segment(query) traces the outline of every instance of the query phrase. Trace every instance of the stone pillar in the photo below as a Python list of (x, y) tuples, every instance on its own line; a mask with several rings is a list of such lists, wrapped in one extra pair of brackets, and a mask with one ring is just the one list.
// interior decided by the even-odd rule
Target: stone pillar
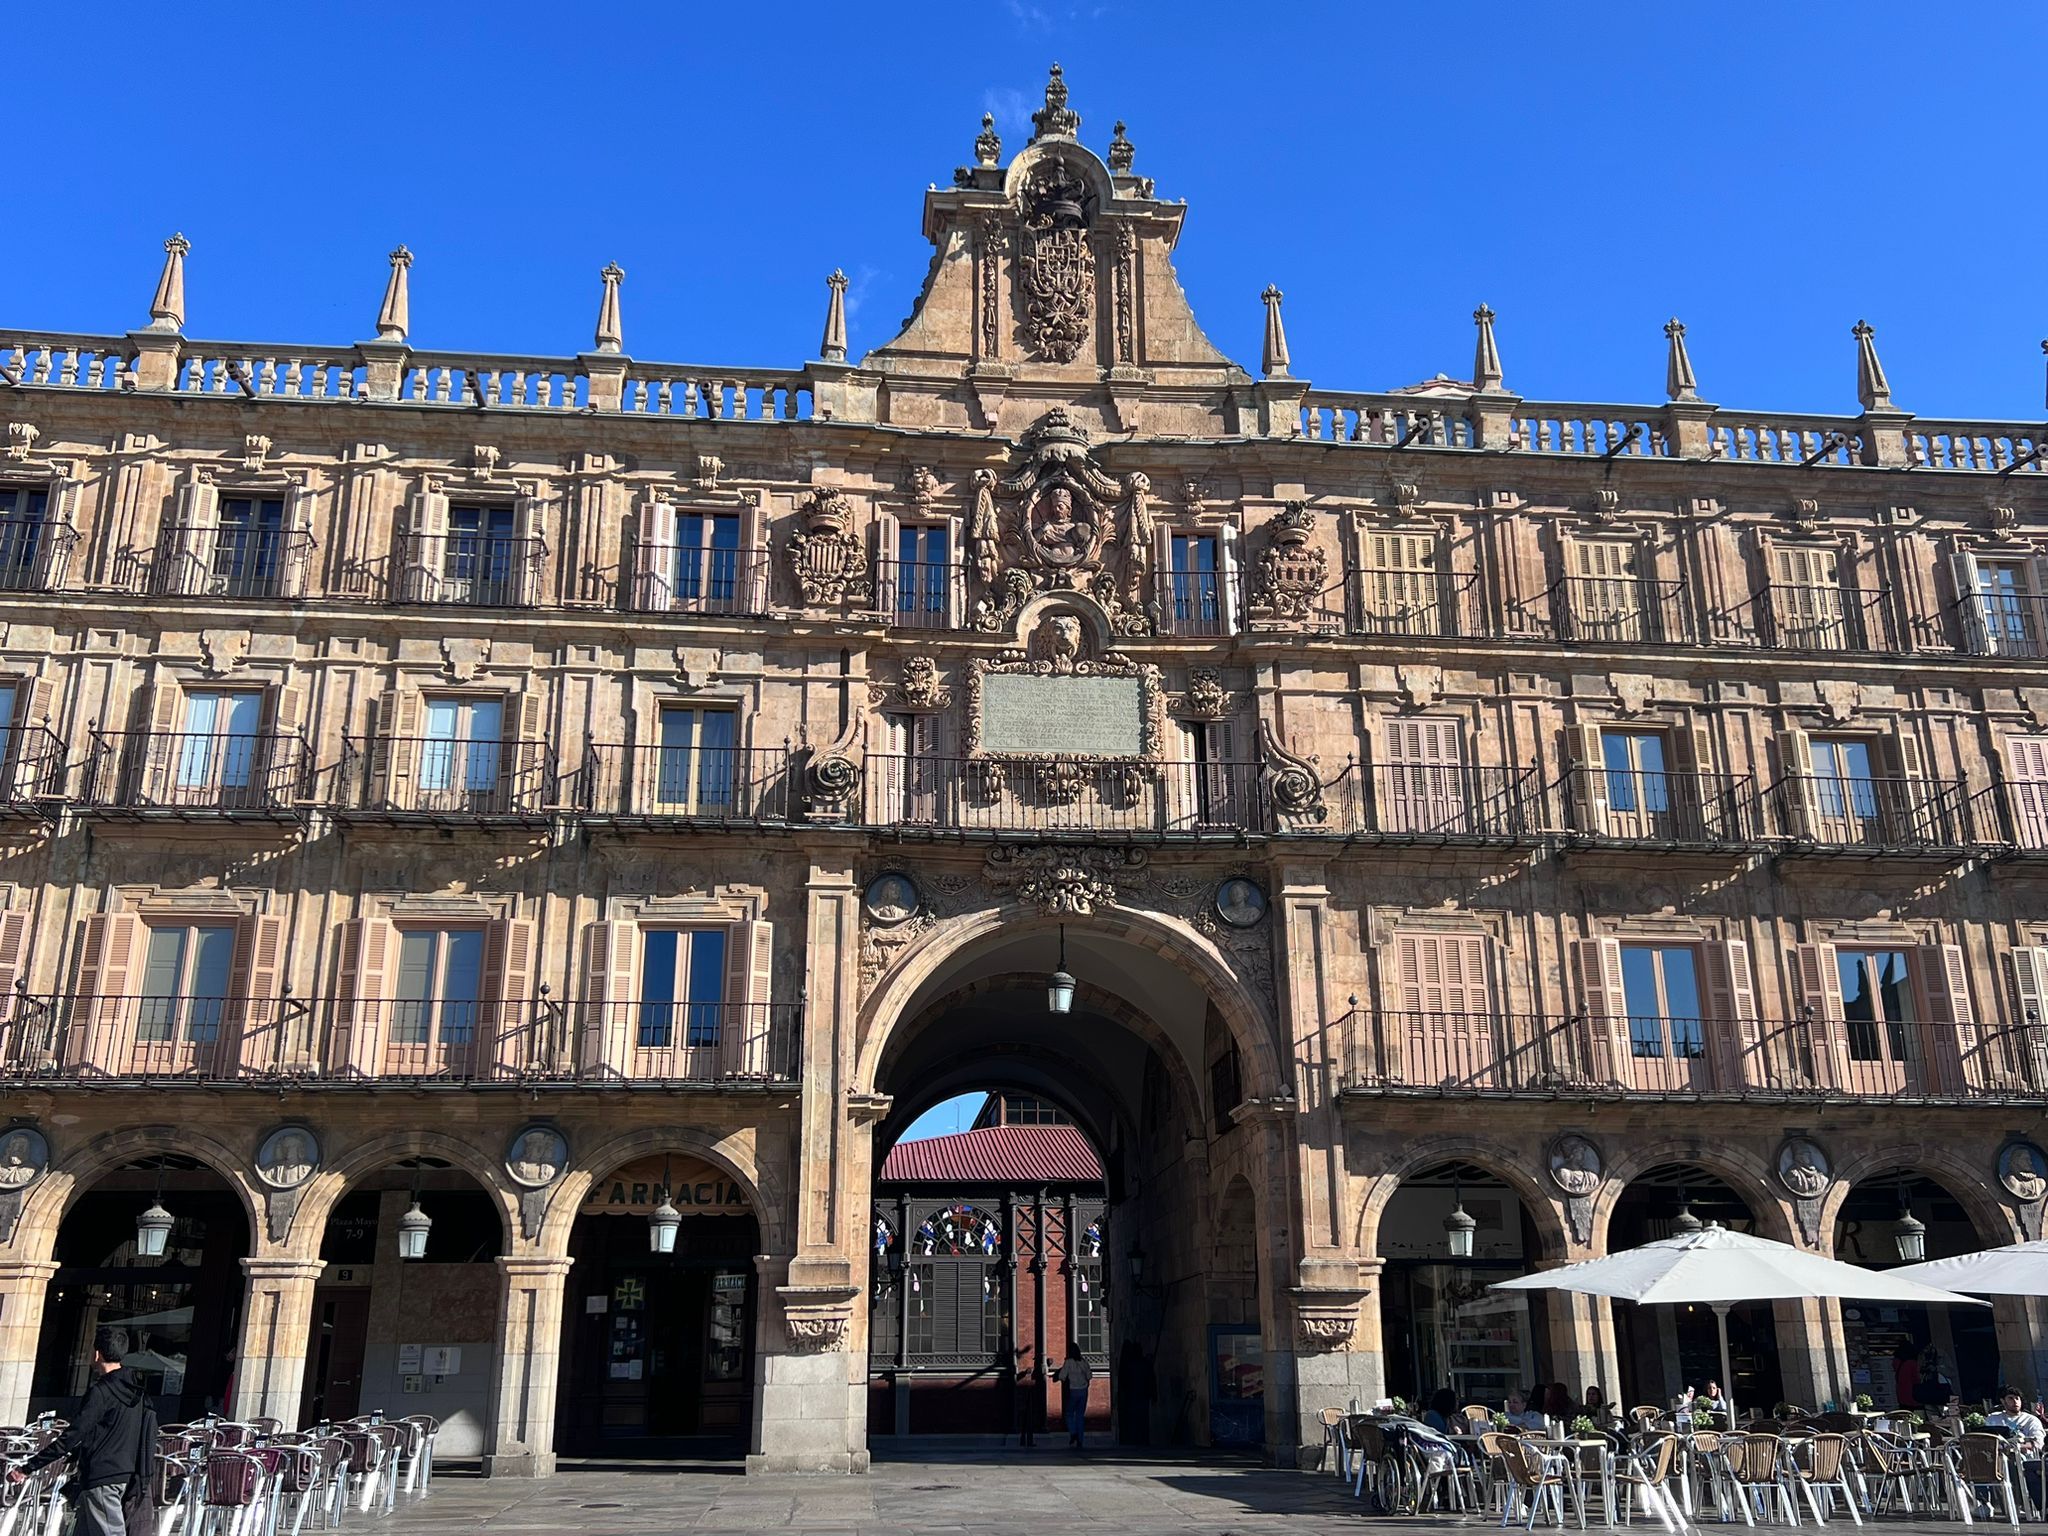
[(766, 1284), (780, 1265), (763, 1259), (761, 1324), (757, 1339), (757, 1438), (746, 1462), (748, 1472), (866, 1472), (869, 1464), (866, 1435), (867, 1358), (864, 1333), (855, 1314), (860, 1297), (837, 1288)]
[(487, 1432), (484, 1471), (487, 1476), (539, 1477), (553, 1474), (556, 1460), (553, 1444), (566, 1276), (573, 1261), (567, 1257), (521, 1254), (498, 1256), (502, 1287), (496, 1352), (498, 1369), (497, 1410)]
[[(1783, 1299), (1771, 1303), (1784, 1401), (1818, 1412), (1828, 1400), (1846, 1407), (1843, 1392), (1850, 1375), (1839, 1345), (1844, 1335), (1839, 1303), (1832, 1300), (1805, 1300)], [(1745, 1404), (1737, 1397), (1738, 1412), (1753, 1406), (1771, 1408), (1770, 1404)], [(1723, 1383), (1724, 1389), (1733, 1391), (1732, 1384)]]
[(26, 1418), (48, 1284), (58, 1267), (54, 1260), (0, 1260), (0, 1422), (22, 1424)]
[[(1586, 1386), (1599, 1385), (1611, 1402), (1621, 1386), (1611, 1302), (1605, 1298), (1560, 1291), (1544, 1292), (1554, 1376), (1567, 1384), (1582, 1400)], [(1551, 1268), (1592, 1255), (1580, 1253), (1567, 1260), (1541, 1262), (1537, 1268)]]
[(1994, 1325), (2003, 1384), (2018, 1386), (2030, 1403), (2048, 1391), (2048, 1302), (2038, 1298), (2011, 1296), (1992, 1298)]
[(245, 1257), (240, 1261), (246, 1277), (246, 1294), (234, 1384), (233, 1415), (242, 1420), (265, 1415), (280, 1420), (288, 1431), (300, 1428), (301, 1397), (309, 1337), (314, 1286), (325, 1262), (289, 1256)]

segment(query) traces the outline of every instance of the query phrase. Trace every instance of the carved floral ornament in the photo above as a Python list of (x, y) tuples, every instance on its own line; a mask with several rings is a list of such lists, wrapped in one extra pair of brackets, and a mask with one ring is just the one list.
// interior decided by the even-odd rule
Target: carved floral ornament
[(1230, 710), (1231, 695), (1223, 680), (1221, 672), (1215, 669), (1196, 668), (1191, 673), (1188, 687), (1181, 697), (1180, 713), (1192, 718), (1213, 720), (1223, 718)]
[(1087, 227), (1089, 190), (1081, 174), (1054, 154), (1034, 166), (1020, 194), (1020, 246), (1017, 268), (1026, 332), (1037, 356), (1052, 363), (1074, 362), (1090, 339), (1095, 296), (1095, 261)]
[(7, 440), (5, 452), (8, 459), (16, 461), (27, 461), (37, 441), (41, 435), (40, 429), (32, 423), (23, 421), (7, 422)]

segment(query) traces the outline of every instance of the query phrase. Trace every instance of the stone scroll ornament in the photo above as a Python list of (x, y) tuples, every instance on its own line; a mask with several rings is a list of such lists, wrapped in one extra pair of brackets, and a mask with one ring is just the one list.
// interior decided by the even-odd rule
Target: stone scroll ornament
[(1312, 760), (1294, 754), (1281, 743), (1269, 720), (1259, 721), (1259, 732), (1268, 790), (1272, 805), (1291, 830), (1322, 825), (1327, 819), (1322, 783)]

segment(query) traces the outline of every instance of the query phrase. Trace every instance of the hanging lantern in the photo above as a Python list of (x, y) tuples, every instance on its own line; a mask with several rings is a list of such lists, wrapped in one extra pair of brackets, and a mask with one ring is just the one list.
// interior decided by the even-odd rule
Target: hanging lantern
[(1909, 1205), (1902, 1195), (1900, 1216), (1892, 1228), (1897, 1254), (1902, 1263), (1916, 1263), (1924, 1260), (1926, 1251), (1926, 1226), (1912, 1215)]
[(1449, 1256), (1454, 1259), (1469, 1259), (1474, 1254), (1477, 1221), (1463, 1209), (1461, 1185), (1454, 1183), (1454, 1210), (1443, 1222)]
[(424, 1258), (432, 1220), (421, 1208), (416, 1190), (410, 1208), (398, 1219), (397, 1228), (398, 1252), (401, 1260), (419, 1260)]
[(165, 1255), (168, 1237), (175, 1224), (175, 1218), (161, 1205), (160, 1196), (136, 1218), (136, 1250), (139, 1257), (159, 1258)]
[(1060, 938), (1058, 967), (1048, 979), (1048, 1007), (1050, 1012), (1056, 1015), (1070, 1014), (1076, 987), (1075, 978), (1066, 971), (1064, 949), (1064, 924), (1059, 929)]
[(668, 1256), (674, 1253), (681, 1220), (680, 1212), (672, 1203), (669, 1160), (665, 1155), (663, 1177), (659, 1190), (659, 1202), (648, 1218), (650, 1252)]

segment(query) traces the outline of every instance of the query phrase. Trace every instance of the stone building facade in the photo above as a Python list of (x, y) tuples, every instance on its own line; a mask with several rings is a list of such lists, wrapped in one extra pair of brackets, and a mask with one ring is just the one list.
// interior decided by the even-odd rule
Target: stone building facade
[[(974, 1086), (1045, 1095), (1090, 1131), (1108, 1172), (1112, 1348), (1136, 1331), (1158, 1379), (1158, 1440), (1207, 1436), (1220, 1329), (1276, 1457), (1315, 1442), (1314, 1411), (1387, 1388), (1389, 1233), (1405, 1189), (1491, 1182), (1536, 1265), (1599, 1254), (1643, 1191), (1705, 1192), (1762, 1233), (1830, 1252), (1862, 1199), (1941, 1200), (1967, 1245), (2040, 1235), (2048, 928), (2048, 550), (2039, 427), (1921, 418), (1895, 404), (1868, 326), (1855, 329), (1856, 415), (1774, 415), (1705, 402), (1673, 322), (1664, 404), (1538, 404), (1511, 392), (1484, 306), (1472, 376), (1382, 394), (1323, 391), (1292, 374), (1276, 289), (1257, 377), (1208, 343), (1172, 273), (1186, 206), (1157, 196), (1120, 124), (1098, 158), (1055, 75), (1029, 144), (1010, 154), (986, 125), (966, 166), (923, 199), (932, 268), (900, 335), (850, 362), (837, 274), (819, 358), (794, 371), (664, 366), (628, 355), (614, 266), (591, 350), (554, 359), (433, 353), (411, 345), (406, 251), (395, 252), (374, 339), (340, 347), (253, 347), (186, 336), (183, 239), (172, 239), (147, 326), (121, 335), (0, 334), (0, 715), (7, 720), (0, 929), (0, 1421), (70, 1389), (78, 1330), (93, 1316), (156, 1317), (166, 1400), (297, 1419), (309, 1395), (404, 1393), (496, 1472), (546, 1472), (581, 1379), (596, 1436), (631, 1386), (696, 1360), (703, 1391), (627, 1426), (657, 1437), (734, 1423), (754, 1466), (854, 1469), (866, 1464), (868, 1228), (877, 1149), (936, 1096)], [(714, 1192), (716, 1243), (682, 1220), (707, 1319), (698, 1341), (646, 1342), (632, 1305), (609, 1188), (638, 1222), (675, 1185)], [(1777, 1310), (1784, 1393), (1823, 1401), (1856, 1388), (1855, 1320), (1829, 1305)], [(1542, 1363), (1576, 1384), (1631, 1371), (1608, 1308), (1554, 1303), (1531, 1323)], [(2000, 1303), (1996, 1368), (2039, 1391), (2042, 1316)], [(169, 1209), (174, 1271), (136, 1258), (123, 1211)], [(442, 1233), (411, 1266), (392, 1247), (413, 1205)], [(1047, 1011), (1054, 967), (1076, 979), (1070, 1012)], [(208, 1376), (202, 1321), (235, 1351)]]

